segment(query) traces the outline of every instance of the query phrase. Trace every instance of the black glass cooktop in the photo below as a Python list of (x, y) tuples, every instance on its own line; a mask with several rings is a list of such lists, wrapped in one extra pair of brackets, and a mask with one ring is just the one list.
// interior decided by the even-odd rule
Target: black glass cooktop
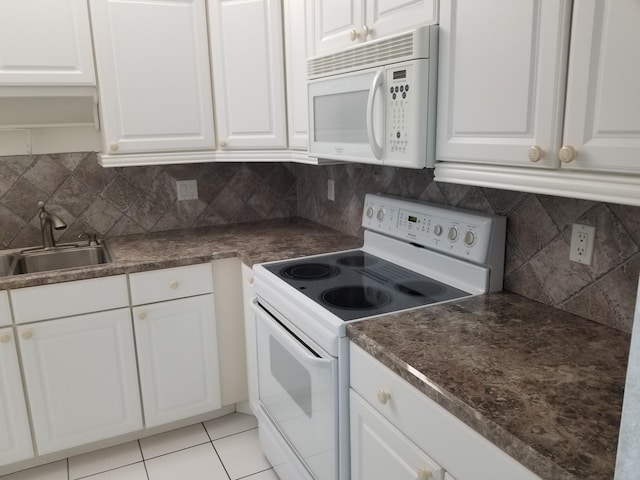
[(265, 265), (266, 269), (275, 274), (290, 285), (343, 320), (350, 320), (402, 310), (467, 296), (467, 293), (362, 251), (347, 251), (319, 256), (308, 259), (298, 259)]

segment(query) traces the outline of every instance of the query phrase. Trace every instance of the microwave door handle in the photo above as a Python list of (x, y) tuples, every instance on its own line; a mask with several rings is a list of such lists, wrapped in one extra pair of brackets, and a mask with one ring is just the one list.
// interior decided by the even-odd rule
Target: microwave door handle
[(372, 82), (372, 85), (369, 94), (367, 104), (367, 130), (369, 142), (375, 157), (379, 160), (382, 159), (383, 151), (382, 146), (378, 144), (375, 136), (374, 125), (374, 103), (376, 94), (382, 84), (384, 70), (380, 70), (376, 74)]

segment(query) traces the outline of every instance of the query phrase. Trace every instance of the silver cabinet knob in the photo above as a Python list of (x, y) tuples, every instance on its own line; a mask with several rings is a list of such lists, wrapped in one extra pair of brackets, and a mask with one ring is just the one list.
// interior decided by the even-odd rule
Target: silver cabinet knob
[(144, 311), (140, 311), (138, 314), (138, 318), (142, 320), (146, 319), (147, 317), (147, 313)]
[(219, 142), (219, 146), (222, 148), (226, 147), (226, 141), (224, 140), (220, 140)]
[(0, 335), (0, 343), (7, 343), (11, 340), (11, 336), (8, 334), (2, 334), (4, 335)]
[(254, 277), (252, 276), (251, 275), (248, 279), (248, 283), (249, 285), (253, 285), (254, 283)]
[(366, 25), (362, 27), (362, 37), (365, 39), (373, 33), (373, 31), (371, 28)]
[(351, 41), (355, 41), (360, 37), (360, 33), (358, 32), (354, 29), (353, 28), (350, 32), (350, 39)]
[(577, 155), (577, 151), (571, 146), (564, 146), (560, 149), (559, 154), (559, 159), (564, 163), (569, 163), (574, 160)]
[(536, 162), (540, 161), (541, 159), (544, 155), (544, 151), (538, 146), (531, 146), (529, 149), (528, 153), (528, 157), (530, 161), (535, 163)]
[(171, 280), (169, 283), (169, 287), (174, 290), (178, 288), (179, 286), (179, 282), (176, 280)]
[(119, 149), (119, 144), (116, 142), (112, 142), (109, 147), (111, 151), (118, 151)]
[(27, 340), (31, 338), (32, 338), (32, 331), (28, 330), (24, 331), (21, 335), (23, 339)]

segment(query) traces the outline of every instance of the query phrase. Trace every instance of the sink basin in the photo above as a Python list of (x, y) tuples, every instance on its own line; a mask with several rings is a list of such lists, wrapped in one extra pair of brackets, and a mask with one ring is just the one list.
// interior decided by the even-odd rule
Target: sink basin
[(24, 251), (17, 255), (13, 268), (13, 275), (66, 269), (86, 267), (99, 265), (111, 262), (111, 256), (105, 244), (100, 245), (92, 246), (62, 247), (44, 250)]
[(8, 275), (12, 273), (12, 263), (14, 259), (14, 256), (10, 254), (0, 254), (0, 276), (4, 276)]

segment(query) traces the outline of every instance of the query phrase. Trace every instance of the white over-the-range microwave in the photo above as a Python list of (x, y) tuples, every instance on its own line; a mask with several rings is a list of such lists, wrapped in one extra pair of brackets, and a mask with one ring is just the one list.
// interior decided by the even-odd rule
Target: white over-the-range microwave
[(438, 25), (429, 25), (400, 34), (369, 42), (336, 53), (311, 58), (308, 62), (309, 156), (323, 159), (413, 168), (433, 167), (435, 155), (435, 132), (438, 32)]

